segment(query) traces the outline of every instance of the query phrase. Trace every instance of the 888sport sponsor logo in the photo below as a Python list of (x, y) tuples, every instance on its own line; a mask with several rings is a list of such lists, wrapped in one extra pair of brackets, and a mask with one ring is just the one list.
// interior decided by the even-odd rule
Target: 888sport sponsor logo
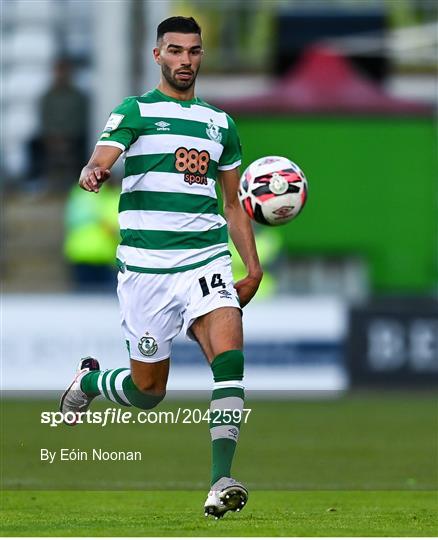
[(184, 181), (191, 185), (195, 183), (198, 184), (207, 185), (208, 183), (206, 174), (207, 174), (210, 158), (209, 152), (205, 150), (201, 151), (194, 149), (188, 149), (184, 147), (179, 147), (175, 153), (175, 169), (179, 172), (184, 173)]

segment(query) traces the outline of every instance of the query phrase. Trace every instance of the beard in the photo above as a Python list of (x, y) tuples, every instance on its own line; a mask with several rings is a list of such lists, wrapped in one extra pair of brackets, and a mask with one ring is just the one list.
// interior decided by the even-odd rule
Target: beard
[[(198, 71), (189, 70), (193, 73), (192, 78), (185, 80), (178, 80), (176, 77), (176, 70), (173, 74), (171, 70), (166, 64), (162, 64), (162, 72), (163, 76), (170, 86), (176, 90), (181, 91), (186, 90), (190, 88), (194, 85), (197, 75)], [(182, 69), (178, 71), (186, 71)]]

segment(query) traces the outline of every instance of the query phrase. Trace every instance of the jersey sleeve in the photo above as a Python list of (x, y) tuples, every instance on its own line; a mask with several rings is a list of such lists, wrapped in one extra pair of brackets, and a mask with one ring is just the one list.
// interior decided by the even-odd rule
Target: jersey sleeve
[(223, 152), (218, 163), (218, 170), (232, 170), (241, 164), (241, 145), (236, 126), (232, 118), (227, 114), (228, 126), (227, 136)]
[(138, 124), (137, 119), (139, 115), (139, 110), (137, 100), (133, 97), (128, 97), (118, 106), (112, 112), (96, 145), (103, 145), (119, 147), (123, 152), (128, 149), (138, 137), (137, 131), (134, 126)]

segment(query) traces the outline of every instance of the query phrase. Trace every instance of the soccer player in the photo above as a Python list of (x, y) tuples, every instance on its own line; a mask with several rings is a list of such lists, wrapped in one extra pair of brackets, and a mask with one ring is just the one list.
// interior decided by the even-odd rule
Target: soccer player
[[(121, 242), (117, 250), (118, 288), (122, 325), (130, 358), (130, 369), (124, 368), (102, 371), (96, 359), (88, 357), (80, 362), (75, 378), (60, 400), (63, 413), (85, 411), (96, 396), (100, 395), (121, 405), (152, 409), (165, 397), (172, 341), (182, 329), (189, 338), (198, 342), (211, 366), (214, 380), (211, 410), (239, 410), (243, 409), (244, 389), (242, 382), (244, 366), (241, 310), (256, 293), (262, 274), (251, 226), (238, 201), (239, 167), (241, 160), (240, 143), (233, 120), (224, 112), (195, 97), (194, 88), (203, 53), (200, 27), (193, 18), (172, 17), (160, 23), (157, 29), (157, 44), (153, 51), (155, 61), (162, 68), (159, 86), (139, 97), (127, 97), (112, 113), (88, 163), (81, 172), (79, 184), (86, 191), (98, 193), (101, 185), (110, 175), (110, 170), (123, 151), (125, 159), (125, 173), (119, 207)], [(246, 488), (231, 477), (231, 466), (239, 433), (238, 415), (225, 415), (218, 423), (210, 423), (212, 446), (211, 488), (205, 503), (205, 514), (220, 518), (229, 510), (238, 511), (245, 505), (248, 495)], [(247, 269), (247, 276), (234, 285), (227, 245), (228, 231)], [(215, 189), (217, 179), (223, 194), (225, 219), (219, 214)]]

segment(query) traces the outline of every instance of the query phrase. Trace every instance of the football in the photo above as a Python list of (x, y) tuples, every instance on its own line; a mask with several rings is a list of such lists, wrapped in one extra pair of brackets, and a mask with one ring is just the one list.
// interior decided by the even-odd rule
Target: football
[(268, 156), (256, 160), (249, 165), (241, 176), (238, 195), (241, 205), (250, 218), (263, 225), (275, 226), (284, 224), (295, 218), (301, 211), (306, 203), (308, 187), (306, 178), (299, 166), (287, 158), (278, 156)]

